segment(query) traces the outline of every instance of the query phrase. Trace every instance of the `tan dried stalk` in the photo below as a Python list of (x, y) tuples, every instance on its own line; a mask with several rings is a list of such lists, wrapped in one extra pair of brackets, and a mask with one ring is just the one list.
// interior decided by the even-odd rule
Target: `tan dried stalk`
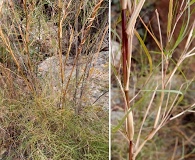
[(25, 43), (25, 52), (27, 56), (28, 60), (28, 66), (27, 64), (28, 70), (28, 71), (32, 80), (32, 85), (35, 91), (35, 87), (34, 85), (35, 83), (33, 73), (33, 69), (31, 60), (30, 56), (29, 47), (29, 38), (30, 22), (30, 16), (29, 12), (34, 9), (30, 7), (34, 7), (30, 5), (29, 6), (27, 9), (27, 5), (28, 5), (26, 0), (23, 1), (24, 5), (24, 9), (26, 21), (25, 32), (24, 45)]
[[(164, 58), (166, 62), (167, 61), (166, 58), (166, 56), (164, 54), (163, 49), (161, 53), (162, 64), (161, 67), (162, 65), (161, 74), (161, 80), (162, 78), (161, 85), (161, 89), (164, 90), (165, 88), (165, 84), (164, 86), (165, 80), (165, 76), (167, 68), (168, 67), (164, 65)], [(159, 105), (158, 110), (155, 121), (154, 126), (154, 128), (156, 128), (159, 122), (160, 117), (161, 113), (162, 107), (164, 96), (164, 92), (161, 92), (160, 102)], [(155, 13), (156, 11), (158, 26), (160, 38), (160, 42), (161, 48), (163, 48), (162, 39), (161, 29), (160, 26), (159, 15), (157, 11), (156, 9)]]
[(10, 42), (8, 38), (3, 32), (1, 26), (0, 27), (0, 37), (5, 45), (9, 53), (13, 59), (18, 69), (19, 72), (21, 69), (21, 67), (12, 49), (10, 45)]
[[(91, 75), (93, 75), (93, 70), (89, 72), (91, 73), (89, 75), (87, 69), (90, 70), (90, 67), (95, 65), (95, 64), (97, 61), (99, 54), (99, 53), (101, 49), (102, 44), (106, 34), (108, 32), (109, 26), (110, 25), (107, 25), (104, 30), (102, 37), (98, 45), (97, 52), (95, 53), (95, 57), (91, 56), (90, 58), (89, 56), (88, 62), (85, 67), (84, 72), (79, 81), (78, 85), (80, 84), (83, 79), (83, 83), (82, 84), (80, 96), (79, 103), (83, 100), (82, 99), (84, 93), (85, 87), (84, 82), (86, 81), (90, 82), (91, 78)], [(95, 103), (102, 95), (96, 99), (93, 103), (92, 105), (95, 104)], [(88, 68), (89, 63), (91, 63), (91, 64)], [(93, 63), (92, 60), (92, 59), (94, 59)], [(86, 76), (86, 80), (85, 78)]]
[[(73, 63), (73, 66), (71, 70), (70, 75), (65, 88), (63, 92), (63, 96), (64, 98), (67, 92), (68, 87), (70, 82), (70, 77), (71, 79), (75, 66), (76, 68), (76, 64), (78, 60), (79, 55), (82, 53), (83, 44), (84, 45), (87, 38), (89, 32), (91, 28), (97, 14), (99, 9), (100, 9), (101, 5), (103, 1), (104, 0), (99, 0), (99, 1), (95, 6), (93, 9), (92, 13), (90, 18), (88, 18), (88, 23), (89, 21), (88, 25), (83, 27), (81, 32), (83, 32), (83, 36), (81, 40), (81, 42), (78, 47), (77, 50), (78, 50), (76, 55), (75, 56)], [(78, 116), (80, 108), (80, 106), (78, 106), (79, 108), (75, 108), (75, 112)]]
[(63, 22), (62, 13), (63, 4), (61, 0), (59, 0), (58, 3), (58, 51), (60, 66), (61, 83), (62, 87), (64, 83), (64, 69), (62, 57), (62, 26)]
[[(126, 102), (125, 106), (126, 105), (125, 109), (126, 113), (128, 113), (126, 120), (126, 128), (127, 136), (129, 140), (129, 160), (132, 160), (133, 158), (133, 147), (134, 127), (134, 123), (132, 109), (130, 108), (129, 97), (129, 83), (131, 67), (131, 61), (132, 49), (132, 45), (134, 33), (135, 24), (142, 7), (145, 1), (146, 0), (140, 0), (138, 4), (136, 3), (134, 3), (133, 8), (130, 0), (126, 1), (122, 1), (121, 3), (122, 9), (122, 22), (123, 40), (122, 44), (123, 60), (123, 73), (124, 89)], [(131, 14), (130, 20), (129, 21), (127, 26), (126, 24), (126, 14), (127, 8)]]

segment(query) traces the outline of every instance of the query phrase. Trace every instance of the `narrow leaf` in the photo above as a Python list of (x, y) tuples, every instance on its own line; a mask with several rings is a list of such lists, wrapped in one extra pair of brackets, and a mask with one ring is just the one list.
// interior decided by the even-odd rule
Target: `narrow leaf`
[(176, 90), (140, 90), (143, 91), (149, 92), (154, 91), (161, 92), (170, 93), (174, 93), (183, 95), (184, 94), (180, 91)]
[(144, 42), (137, 31), (135, 29), (134, 32), (136, 36), (140, 42), (142, 47), (143, 47), (143, 49), (145, 52), (147, 56), (149, 62), (150, 68), (150, 73), (152, 73), (153, 66), (152, 61), (151, 55), (150, 54)]

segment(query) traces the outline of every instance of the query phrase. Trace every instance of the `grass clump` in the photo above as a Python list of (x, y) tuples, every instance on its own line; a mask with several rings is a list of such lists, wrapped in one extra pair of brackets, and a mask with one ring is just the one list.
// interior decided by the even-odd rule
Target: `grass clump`
[(4, 99), (1, 93), (1, 154), (1, 158), (6, 160), (11, 159), (73, 159), (108, 159), (108, 119), (106, 113), (100, 117), (96, 116), (96, 119), (88, 114), (88, 117), (86, 117), (86, 113), (79, 116), (76, 116), (73, 109), (58, 109), (54, 103), (50, 102), (46, 99), (38, 98), (40, 99), (33, 98), (33, 100), (12, 102), (8, 99)]
[[(6, 160), (17, 159), (76, 159), (108, 159), (108, 112), (103, 110), (101, 105), (96, 104), (93, 106), (81, 100), (89, 101), (87, 85), (91, 85), (91, 78), (93, 76), (90, 71), (95, 58), (98, 59), (98, 54), (100, 51), (105, 34), (108, 29), (107, 21), (108, 5), (108, 1), (68, 1), (26, 0), (20, 1), (11, 0), (0, 2), (0, 16), (1, 20), (0, 27), (0, 126), (0, 159)], [(44, 70), (39, 70), (42, 63), (52, 59), (55, 59), (42, 67)], [(49, 68), (50, 64), (54, 71)], [(98, 35), (102, 35), (100, 39)]]

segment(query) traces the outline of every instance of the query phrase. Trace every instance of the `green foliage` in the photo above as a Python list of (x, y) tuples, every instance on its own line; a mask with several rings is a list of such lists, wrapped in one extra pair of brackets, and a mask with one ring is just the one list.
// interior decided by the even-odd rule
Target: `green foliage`
[(104, 159), (108, 159), (108, 119), (106, 113), (100, 117), (95, 118), (91, 117), (88, 117), (84, 114), (79, 116), (75, 116), (73, 109), (61, 109), (57, 108), (55, 104), (45, 99), (39, 98), (34, 99), (30, 100), (26, 99), (26, 101), (10, 102), (1, 96), (1, 110), (4, 109), (2, 119), (5, 132), (5, 137), (1, 136), (3, 139), (3, 145), (6, 152), (2, 156), (4, 160), (12, 159), (16, 159), (22, 157), (26, 159), (52, 159), (56, 160), (61, 159)]

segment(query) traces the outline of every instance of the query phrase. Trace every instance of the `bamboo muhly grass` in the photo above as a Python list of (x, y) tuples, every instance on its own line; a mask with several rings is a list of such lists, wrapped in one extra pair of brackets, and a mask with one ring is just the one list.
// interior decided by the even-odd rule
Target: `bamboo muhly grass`
[[(125, 103), (126, 101), (125, 108), (125, 112), (128, 114), (126, 120), (126, 131), (129, 142), (129, 160), (133, 160), (133, 147), (134, 129), (134, 125), (132, 108), (130, 107), (129, 88), (129, 81), (131, 69), (131, 62), (132, 48), (132, 44), (133, 40), (135, 23), (141, 9), (145, 1), (146, 0), (142, 0), (137, 4), (135, 3), (133, 4), (132, 5), (130, 0), (122, 0), (121, 2), (122, 10), (121, 14), (122, 20), (122, 46), (123, 66), (123, 84), (125, 95)], [(131, 15), (131, 17), (128, 23), (127, 25), (127, 16), (126, 18), (127, 13), (128, 11)]]
[[(98, 55), (102, 42), (104, 38), (98, 35), (104, 35), (108, 29), (105, 23), (109, 20), (107, 16), (108, 8), (108, 0), (96, 0), (92, 1), (88, 0), (77, 1), (69, 0), (39, 0), (2, 0), (0, 3), (0, 86), (0, 159), (6, 160), (11, 159), (51, 159), (55, 160), (62, 159), (109, 159), (108, 130), (108, 111), (103, 109), (108, 107), (108, 103), (101, 103), (97, 102), (93, 107), (91, 104), (98, 95), (92, 96), (97, 93), (95, 86), (100, 94), (105, 88), (105, 82), (107, 87), (107, 81), (106, 76), (99, 76), (103, 74), (109, 74), (101, 71), (105, 68), (102, 64), (107, 64), (107, 52)], [(91, 75), (89, 64), (94, 62), (94, 55), (97, 55), (98, 62), (93, 66), (95, 70)], [(76, 87), (78, 87), (77, 93), (76, 108), (74, 105), (74, 100), (75, 81), (77, 81)], [(75, 67), (80, 67), (80, 72), (78, 77), (76, 77)], [(81, 82), (85, 85), (82, 89), (84, 99), (80, 100), (81, 95)], [(101, 87), (99, 87), (97, 81), (103, 81)], [(78, 113), (81, 106), (82, 103), (82, 112)], [(89, 69), (84, 70), (85, 64)], [(101, 97), (107, 100), (108, 97)], [(96, 72), (99, 72), (97, 77)], [(92, 77), (89, 81), (90, 76)]]
[[(194, 11), (189, 10), (191, 9), (194, 2), (186, 1), (182, 1), (182, 5), (174, 8), (175, 1), (170, 0), (167, 15), (167, 26), (161, 25), (161, 15), (160, 10), (155, 10), (154, 13), (156, 20), (155, 26), (158, 33), (154, 33), (153, 30), (146, 25), (139, 14), (144, 4), (145, 0), (135, 1), (121, 0), (122, 42), (122, 64), (123, 68), (122, 70), (123, 74), (122, 81), (120, 79), (120, 72), (117, 72), (113, 66), (113, 72), (116, 78), (119, 83), (120, 89), (122, 92), (125, 105), (125, 115), (113, 130), (113, 132), (119, 131), (124, 136), (123, 132), (120, 130), (123, 123), (125, 123), (125, 138), (129, 144), (128, 154), (129, 152), (128, 159), (131, 160), (139, 159), (143, 154), (139, 154), (146, 149), (143, 147), (153, 139), (154, 142), (158, 135), (154, 139), (154, 137), (160, 130), (163, 127), (169, 122), (183, 115), (188, 112), (193, 112), (194, 108), (194, 103), (187, 105), (184, 110), (182, 103), (189, 88), (194, 80), (195, 77), (191, 78), (187, 78), (184, 72), (181, 68), (185, 60), (195, 55), (194, 39), (195, 38), (194, 33), (195, 23), (194, 21), (190, 22), (191, 16)], [(132, 73), (131, 68), (131, 64), (133, 40), (134, 34), (139, 41), (141, 46), (140, 52), (144, 51), (149, 63), (147, 68), (146, 75), (138, 74), (141, 77), (145, 77), (144, 81), (138, 78), (136, 84), (130, 84), (130, 75), (137, 76), (136, 73)], [(155, 49), (158, 50), (158, 60), (156, 61), (156, 55), (152, 55), (151, 48), (145, 45), (145, 38), (144, 41), (135, 27), (138, 17), (152, 40), (155, 42)], [(184, 81), (180, 82), (179, 85), (173, 86), (175, 79), (173, 78), (178, 76), (178, 72), (182, 73)], [(180, 53), (178, 59), (172, 58), (173, 53), (176, 54), (179, 45), (184, 42), (186, 43), (180, 49)], [(129, 97), (130, 86), (139, 88), (137, 94), (133, 95)], [(176, 150), (179, 139), (176, 138), (174, 146), (174, 153), (171, 155), (172, 159), (177, 159)], [(182, 26), (177, 26), (182, 19), (179, 18), (187, 16), (187, 17), (183, 22)], [(181, 30), (177, 36), (175, 36), (177, 27)], [(138, 56), (134, 53), (133, 58), (139, 60)], [(136, 125), (134, 125), (134, 119), (136, 116)], [(141, 122), (137, 121), (137, 117), (141, 119)], [(138, 133), (134, 134), (134, 130), (138, 130)], [(157, 82), (154, 78), (158, 77)], [(135, 145), (132, 144), (135, 140)], [(135, 53), (137, 53), (137, 47)], [(178, 7), (178, 14), (177, 11), (177, 7)], [(138, 66), (140, 65), (135, 62)]]

